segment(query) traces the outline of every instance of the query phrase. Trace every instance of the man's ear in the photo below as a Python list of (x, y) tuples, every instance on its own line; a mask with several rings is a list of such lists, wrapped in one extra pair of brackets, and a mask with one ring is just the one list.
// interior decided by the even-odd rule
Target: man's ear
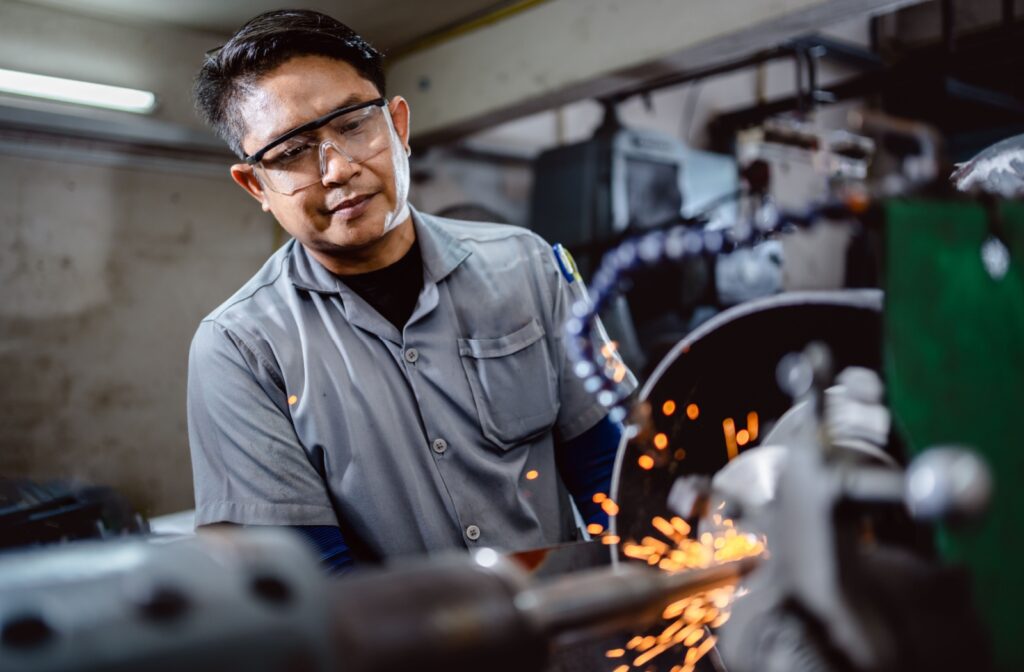
[(405, 149), (408, 153), (410, 147), (409, 143), (410, 139), (410, 110), (408, 102), (402, 96), (394, 96), (389, 102), (389, 109), (396, 132), (401, 140)]
[(243, 163), (239, 163), (231, 166), (230, 173), (232, 178), (235, 182), (255, 199), (260, 202), (264, 211), (269, 212), (270, 208), (263, 186), (251, 166)]

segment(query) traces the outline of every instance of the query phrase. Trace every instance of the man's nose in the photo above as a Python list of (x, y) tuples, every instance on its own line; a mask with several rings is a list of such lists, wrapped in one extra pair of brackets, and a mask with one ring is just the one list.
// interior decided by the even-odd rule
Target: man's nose
[(329, 141), (324, 141), (320, 146), (320, 161), (321, 181), (325, 186), (333, 184), (343, 184), (349, 180), (361, 170), (360, 165), (356, 162), (340, 147)]

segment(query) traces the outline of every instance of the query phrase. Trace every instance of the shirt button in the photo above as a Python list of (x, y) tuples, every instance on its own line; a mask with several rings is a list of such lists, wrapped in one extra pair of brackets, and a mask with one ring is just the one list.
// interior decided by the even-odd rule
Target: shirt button
[(404, 356), (407, 362), (411, 363), (415, 363), (418, 359), (419, 355), (417, 350), (413, 348), (405, 350)]
[(448, 445), (446, 441), (441, 438), (437, 438), (432, 443), (432, 448), (434, 452), (440, 455), (444, 453), (447, 449)]
[(470, 525), (465, 529), (465, 533), (468, 539), (472, 541), (478, 540), (481, 534), (480, 528), (475, 525)]

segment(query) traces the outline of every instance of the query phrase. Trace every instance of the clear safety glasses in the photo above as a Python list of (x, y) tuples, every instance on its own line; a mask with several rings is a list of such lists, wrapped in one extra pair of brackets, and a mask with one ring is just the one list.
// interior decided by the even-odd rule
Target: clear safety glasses
[(326, 173), (329, 161), (328, 150), (333, 149), (350, 162), (359, 163), (372, 158), (390, 146), (392, 134), (390, 117), (383, 97), (338, 109), (292, 130), (275, 139), (255, 153), (244, 158), (245, 163), (253, 165), (265, 187), (280, 194), (289, 195), (320, 181)]

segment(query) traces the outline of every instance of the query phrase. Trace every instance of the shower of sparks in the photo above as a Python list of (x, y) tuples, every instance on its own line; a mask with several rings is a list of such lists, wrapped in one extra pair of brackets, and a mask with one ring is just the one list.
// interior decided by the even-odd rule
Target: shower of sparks
[[(733, 521), (716, 514), (711, 519), (715, 531), (707, 531), (692, 539), (693, 530), (690, 524), (678, 516), (667, 518), (656, 515), (651, 521), (654, 532), (639, 542), (629, 541), (623, 544), (622, 551), (626, 556), (672, 573), (707, 567), (765, 553), (764, 539), (738, 531)], [(658, 635), (635, 636), (626, 643), (623, 649), (612, 649), (605, 654), (610, 658), (633, 657), (631, 665), (618, 666), (616, 670), (643, 667), (659, 656), (682, 647), (685, 651), (681, 664), (673, 667), (672, 672), (693, 672), (697, 662), (713, 648), (717, 640), (712, 631), (725, 623), (729, 618), (731, 603), (742, 594), (733, 586), (725, 586), (705, 591), (670, 604), (663, 610), (662, 617), (667, 623)]]
[(671, 416), (675, 413), (676, 409), (676, 403), (672, 400), (668, 400), (664, 402), (662, 407), (662, 411), (665, 416)]

